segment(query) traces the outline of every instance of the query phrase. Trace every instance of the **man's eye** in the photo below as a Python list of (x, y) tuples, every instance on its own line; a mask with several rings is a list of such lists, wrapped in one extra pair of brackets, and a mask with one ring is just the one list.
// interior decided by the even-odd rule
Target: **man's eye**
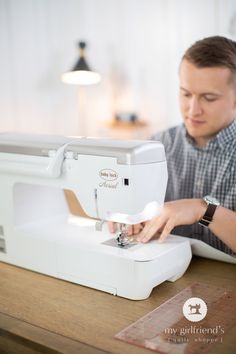
[(212, 102), (216, 100), (217, 98), (214, 96), (204, 96), (204, 99), (209, 102)]
[(181, 94), (185, 97), (191, 97), (191, 94), (189, 93), (183, 93)]

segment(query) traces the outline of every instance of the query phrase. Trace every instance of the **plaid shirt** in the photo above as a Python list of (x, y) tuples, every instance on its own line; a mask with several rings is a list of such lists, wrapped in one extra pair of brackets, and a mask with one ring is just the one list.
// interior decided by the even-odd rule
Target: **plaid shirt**
[[(202, 198), (207, 195), (214, 197), (219, 200), (220, 204), (224, 207), (236, 211), (236, 119), (230, 126), (218, 133), (216, 137), (208, 142), (207, 147), (199, 147), (195, 145), (193, 140), (187, 133), (184, 125), (178, 126), (157, 134), (152, 137), (152, 139), (160, 141), (164, 144), (165, 148), (168, 168), (168, 182), (166, 196), (165, 200), (167, 201), (185, 198)], [(235, 253), (207, 228), (197, 223), (196, 224), (176, 227), (172, 232), (179, 235), (195, 238), (203, 241), (217, 249), (229, 254)]]

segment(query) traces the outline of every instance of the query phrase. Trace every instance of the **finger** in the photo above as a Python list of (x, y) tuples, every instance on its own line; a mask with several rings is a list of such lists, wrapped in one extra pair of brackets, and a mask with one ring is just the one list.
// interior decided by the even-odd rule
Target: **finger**
[(168, 236), (170, 234), (172, 230), (175, 226), (173, 222), (169, 220), (166, 224), (159, 238), (158, 242), (160, 242), (160, 243), (164, 241)]
[(128, 236), (132, 236), (133, 234), (133, 225), (129, 225), (127, 231)]
[(133, 225), (133, 234), (136, 235), (140, 233), (143, 229), (143, 225), (141, 224), (137, 224)]
[(163, 214), (163, 216), (159, 216), (158, 218), (153, 219), (150, 223), (146, 225), (138, 238), (138, 241), (145, 243), (149, 241), (156, 233), (158, 231), (163, 228), (166, 222), (166, 218)]
[(163, 217), (159, 217), (152, 220), (146, 225), (141, 233), (140, 238), (142, 243), (143, 242), (147, 242), (155, 234), (161, 229), (162, 229), (164, 223), (165, 225), (165, 218)]
[(109, 220), (108, 224), (108, 228), (110, 233), (115, 233), (117, 228), (117, 224), (114, 222), (110, 222)]
[(157, 225), (153, 225), (153, 226), (149, 228), (146, 234), (142, 237), (140, 241), (143, 243), (149, 242), (148, 241), (152, 238), (153, 238), (156, 233), (158, 232), (158, 228)]
[(147, 223), (143, 229), (140, 234), (137, 238), (137, 241), (142, 242), (143, 242), (144, 238), (150, 233), (150, 230), (152, 226), (151, 220), (149, 223)]
[(130, 236), (138, 234), (143, 228), (141, 224), (137, 224), (133, 225), (129, 225), (128, 228), (127, 233), (128, 231), (128, 236)]

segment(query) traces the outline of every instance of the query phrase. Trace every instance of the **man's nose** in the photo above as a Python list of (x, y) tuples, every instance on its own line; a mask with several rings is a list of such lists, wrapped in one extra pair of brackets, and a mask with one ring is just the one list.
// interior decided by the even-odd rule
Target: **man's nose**
[(189, 114), (190, 116), (194, 116), (198, 115), (202, 113), (202, 109), (200, 104), (197, 98), (193, 97), (192, 97), (189, 102)]

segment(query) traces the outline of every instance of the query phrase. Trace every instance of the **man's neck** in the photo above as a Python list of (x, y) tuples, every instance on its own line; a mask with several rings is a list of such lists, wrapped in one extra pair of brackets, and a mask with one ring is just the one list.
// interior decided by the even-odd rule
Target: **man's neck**
[(194, 142), (195, 142), (196, 146), (201, 147), (201, 148), (206, 147), (209, 141), (215, 138), (216, 135), (211, 135), (213, 136), (207, 137), (193, 138)]

